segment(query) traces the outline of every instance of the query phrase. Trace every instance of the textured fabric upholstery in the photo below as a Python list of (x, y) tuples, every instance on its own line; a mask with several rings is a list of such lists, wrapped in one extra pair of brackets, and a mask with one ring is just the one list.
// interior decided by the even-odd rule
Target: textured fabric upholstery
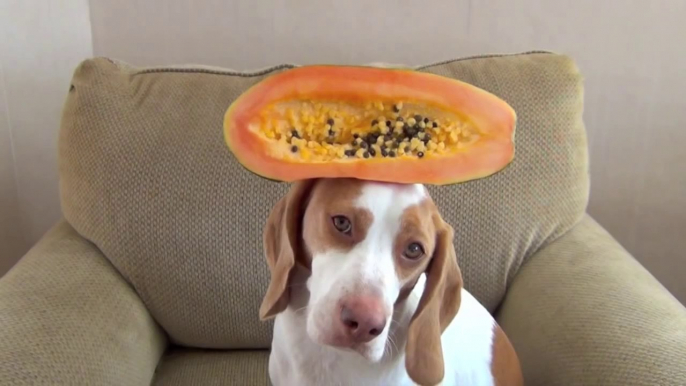
[(155, 368), (166, 344), (166, 338), (147, 311), (141, 300), (106, 258), (89, 243), (81, 237), (64, 221), (56, 226), (8, 273), (0, 281), (0, 385), (125, 385), (129, 386), (149, 385)]
[(519, 272), (509, 290), (499, 315), (499, 321), (515, 346), (522, 364), (527, 385), (556, 386), (596, 385), (625, 386), (686, 385), (686, 310), (671, 294), (601, 227), (587, 216), (575, 227), (550, 245), (535, 254)]
[[(133, 285), (151, 313), (176, 344), (201, 348), (269, 348), (272, 324), (258, 322), (258, 307), (269, 279), (262, 252), (261, 233), (268, 212), (289, 186), (264, 180), (244, 170), (233, 157), (223, 140), (222, 119), (229, 104), (251, 85), (284, 67), (249, 74), (209, 68), (138, 68), (100, 58), (83, 62), (76, 71), (66, 104), (59, 145), (63, 214), (79, 233), (99, 247), (121, 274)], [(430, 188), (447, 221), (457, 229), (456, 247), (467, 286), (491, 311), (499, 304), (509, 283), (523, 261), (540, 247), (570, 228), (583, 214), (588, 197), (587, 147), (582, 118), (582, 79), (573, 62), (565, 56), (541, 53), (451, 61), (423, 67), (418, 70), (459, 78), (497, 94), (511, 104), (518, 113), (515, 162), (493, 177), (454, 186)]]
[(204, 351), (189, 349), (177, 349), (172, 351), (162, 359), (153, 382), (152, 386), (187, 386), (191, 385), (212, 386), (269, 386), (268, 367), (268, 361), (269, 351), (265, 350)]

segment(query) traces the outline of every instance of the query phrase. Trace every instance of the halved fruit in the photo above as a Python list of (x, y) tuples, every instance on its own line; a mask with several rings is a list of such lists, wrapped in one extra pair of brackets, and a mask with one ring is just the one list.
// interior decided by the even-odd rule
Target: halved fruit
[(252, 87), (230, 105), (224, 117), (225, 141), (240, 163), (253, 173), (269, 179), (288, 182), (314, 178), (340, 178), (344, 177), (387, 182), (444, 185), (481, 178), (497, 172), (507, 166), (514, 157), (515, 112), (506, 102), (486, 91), (461, 81), (411, 70), (352, 66), (317, 65), (294, 68), (268, 77)]

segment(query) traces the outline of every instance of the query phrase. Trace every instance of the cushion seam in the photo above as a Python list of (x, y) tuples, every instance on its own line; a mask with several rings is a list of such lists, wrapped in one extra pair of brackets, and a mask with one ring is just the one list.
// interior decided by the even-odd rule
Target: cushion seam
[[(160, 66), (136, 69), (131, 74), (132, 76), (156, 73), (201, 73), (218, 75), (235, 76), (246, 78), (262, 76), (275, 71), (295, 68), (301, 66), (293, 63), (285, 63), (254, 71), (240, 71), (228, 69), (215, 69), (187, 66), (189, 67)], [(462, 61), (482, 59), (532, 55), (537, 54), (544, 54), (555, 55), (554, 52), (542, 50), (532, 50), (513, 53), (489, 54), (473, 55), (434, 62), (427, 64), (413, 67), (415, 70), (422, 71), (434, 66), (438, 66)], [(112, 58), (102, 57), (107, 60), (119, 66), (126, 63)]]

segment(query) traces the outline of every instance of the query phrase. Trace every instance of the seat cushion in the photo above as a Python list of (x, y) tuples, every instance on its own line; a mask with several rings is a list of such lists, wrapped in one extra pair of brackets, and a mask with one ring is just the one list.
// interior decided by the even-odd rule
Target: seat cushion
[[(133, 286), (159, 324), (176, 344), (202, 348), (268, 348), (272, 324), (258, 321), (258, 308), (268, 283), (268, 272), (261, 245), (262, 228), (271, 208), (287, 190), (289, 185), (261, 179), (242, 168), (225, 145), (222, 128), (224, 113), (232, 101), (253, 84), (288, 67), (284, 65), (250, 73), (207, 67), (166, 67), (142, 68), (103, 58), (86, 59), (75, 71), (63, 114), (59, 143), (59, 168), (63, 214), (83, 237), (94, 243)], [(518, 115), (515, 159), (506, 169), (488, 178), (451, 186), (429, 188), (445, 219), (456, 228), (455, 244), (466, 287), (491, 311), (499, 304), (513, 275), (528, 256), (575, 224), (584, 213), (588, 196), (587, 147), (582, 117), (582, 79), (573, 61), (567, 57), (544, 52), (454, 60), (420, 67), (416, 70), (460, 79), (490, 91), (510, 103)]]
[(173, 349), (163, 357), (155, 372), (152, 386), (188, 386), (192, 385), (215, 386), (223, 386), (270, 385), (268, 374), (268, 365), (269, 351), (219, 351), (184, 349)]

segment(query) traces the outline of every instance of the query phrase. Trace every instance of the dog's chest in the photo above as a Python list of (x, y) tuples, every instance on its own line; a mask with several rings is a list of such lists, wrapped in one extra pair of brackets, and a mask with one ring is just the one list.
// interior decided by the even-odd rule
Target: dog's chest
[(343, 353), (331, 348), (314, 344), (308, 340), (305, 331), (288, 325), (290, 321), (281, 320), (277, 319), (274, 329), (274, 338), (269, 363), (269, 372), (273, 386), (287, 386), (291, 385), (308, 386), (319, 386), (323, 385), (332, 386), (370, 386), (387, 385), (408, 386), (415, 385), (408, 376), (405, 369), (402, 355), (398, 356), (392, 361), (386, 361), (374, 364), (367, 362), (355, 353)]
[(291, 385), (306, 386), (319, 386), (323, 385), (340, 386), (378, 386), (382, 385), (395, 386), (411, 386), (415, 385), (400, 367), (385, 369), (388, 371), (381, 371), (377, 368), (373, 371), (359, 367), (352, 367), (347, 364), (324, 357), (320, 358), (315, 362), (298, 362), (279, 355), (287, 354), (272, 352), (270, 360), (270, 377), (274, 386), (287, 386)]

